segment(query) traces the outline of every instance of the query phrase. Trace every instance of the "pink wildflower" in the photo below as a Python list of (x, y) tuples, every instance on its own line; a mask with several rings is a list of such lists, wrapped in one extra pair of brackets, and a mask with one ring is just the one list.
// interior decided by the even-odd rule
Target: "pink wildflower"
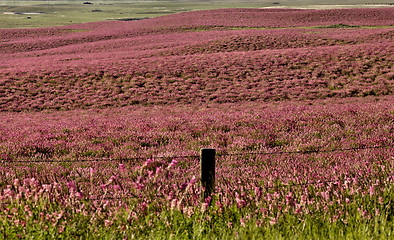
[(119, 164), (119, 170), (122, 172), (126, 171), (124, 170), (126, 169), (124, 164)]
[(370, 186), (369, 191), (370, 196), (374, 196), (375, 194), (375, 190), (374, 186)]
[(168, 169), (172, 168), (176, 166), (178, 162), (177, 160), (173, 159), (170, 164), (169, 163)]
[(245, 224), (245, 219), (243, 218), (241, 218), (240, 221), (241, 226), (243, 227), (247, 226)]
[(104, 225), (107, 227), (112, 225), (113, 223), (113, 221), (109, 220), (105, 219), (107, 220), (104, 220)]
[(277, 223), (277, 219), (272, 217), (270, 217), (270, 223), (269, 221), (270, 225), (275, 225)]
[(162, 172), (162, 168), (161, 167), (157, 167), (156, 170), (156, 175), (158, 175)]

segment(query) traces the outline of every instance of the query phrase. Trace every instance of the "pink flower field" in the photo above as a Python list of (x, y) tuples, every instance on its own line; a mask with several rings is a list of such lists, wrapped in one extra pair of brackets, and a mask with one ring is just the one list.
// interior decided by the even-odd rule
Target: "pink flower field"
[[(214, 102), (219, 103), (260, 100), (265, 101), (297, 100), (353, 97), (372, 95), (391, 95), (393, 90), (393, 35), (394, 9), (383, 9), (343, 10), (340, 19), (335, 10), (316, 11), (294, 10), (222, 10), (185, 13), (138, 21), (93, 23), (45, 29), (0, 30), (3, 40), (0, 44), (1, 61), (0, 66), (1, 91), (0, 104), (2, 111), (25, 111), (49, 109), (60, 110), (117, 107), (133, 105), (159, 105)], [(237, 16), (238, 22), (223, 21), (233, 15)], [(288, 28), (278, 28), (272, 22)], [(282, 21), (276, 20), (282, 16), (287, 16)], [(183, 25), (173, 19), (182, 19)], [(212, 23), (199, 22), (205, 19)], [(373, 22), (368, 17), (376, 17)], [(295, 21), (288, 21), (291, 16)], [(200, 19), (192, 24), (193, 19)], [(307, 24), (301, 24), (307, 19)], [(252, 18), (244, 16), (257, 16)]]
[[(273, 238), (321, 239), (334, 238), (391, 238), (393, 233), (394, 159), (393, 34), (394, 8), (376, 9), (306, 10), (284, 9), (229, 9), (189, 12), (138, 21), (114, 21), (35, 29), (0, 29), (0, 204), (0, 237), (5, 238), (110, 238), (138, 239)], [(199, 152), (201, 148), (216, 148), (216, 193), (205, 199), (201, 199)]]

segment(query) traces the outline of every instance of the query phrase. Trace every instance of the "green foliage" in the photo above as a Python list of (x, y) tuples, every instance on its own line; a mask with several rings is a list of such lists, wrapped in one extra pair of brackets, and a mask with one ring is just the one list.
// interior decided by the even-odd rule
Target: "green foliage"
[[(291, 213), (283, 213), (275, 224), (270, 222), (270, 218), (265, 217), (248, 209), (239, 209), (235, 206), (228, 208), (219, 208), (214, 203), (205, 210), (195, 207), (195, 213), (190, 216), (176, 209), (168, 209), (157, 213), (148, 211), (145, 216), (130, 221), (130, 210), (124, 210), (117, 214), (112, 223), (106, 223), (104, 219), (94, 219), (90, 216), (85, 216), (80, 213), (64, 214), (62, 218), (56, 222), (50, 221), (36, 221), (41, 218), (39, 213), (42, 209), (37, 208), (31, 218), (25, 217), (10, 222), (10, 214), (2, 214), (0, 218), (2, 222), (0, 229), (0, 235), (7, 239), (21, 238), (60, 239), (117, 239), (125, 237), (129, 239), (230, 239), (238, 238), (243, 239), (389, 239), (394, 230), (392, 215), (394, 210), (387, 204), (387, 211), (378, 216), (367, 218), (360, 217), (356, 205), (349, 206), (349, 212), (346, 220), (339, 219), (333, 222), (327, 217), (329, 214), (322, 212), (314, 215), (298, 216)], [(15, 203), (7, 208), (16, 214), (25, 215), (23, 204)], [(47, 207), (47, 212), (56, 211), (59, 207), (57, 203), (53, 202), (41, 205)], [(367, 199), (373, 206), (375, 200)]]
[(343, 24), (336, 24), (327, 26), (315, 27), (317, 28), (360, 28), (360, 26), (353, 25)]
[[(106, 0), (101, 4), (93, 0), (94, 4), (88, 5), (82, 4), (83, 1), (64, 1), (60, 0), (56, 1), (51, 0), (49, 1), (5, 1), (0, 7), (0, 28), (16, 28), (39, 27), (49, 27), (91, 22), (112, 20), (123, 21), (136, 21), (144, 19), (188, 11), (210, 9), (241, 7), (259, 7), (273, 5), (269, 3), (254, 2), (246, 3), (229, 2), (225, 3), (219, 2), (213, 2), (209, 4), (205, 2), (178, 2), (146, 1), (137, 2), (125, 1), (110, 1)], [(2, 14), (3, 12), (12, 13), (42, 13), (40, 14)]]

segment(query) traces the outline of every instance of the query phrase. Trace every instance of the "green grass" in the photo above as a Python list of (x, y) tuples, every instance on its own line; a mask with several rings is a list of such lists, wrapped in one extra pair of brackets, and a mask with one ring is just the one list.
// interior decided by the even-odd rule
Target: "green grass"
[[(234, 7), (239, 7), (246, 6), (238, 3), (182, 2), (139, 2), (125, 1), (121, 2), (103, 1), (92, 1), (94, 4), (89, 5), (83, 4), (83, 1), (72, 2), (50, 1), (50, 5), (46, 2), (29, 2), (25, 1), (19, 2), (17, 2), (14, 7), (13, 2), (0, 2), (0, 28), (19, 28), (46, 27), (57, 26), (89, 22), (116, 20), (123, 20), (150, 18), (171, 14), (188, 11)], [(41, 14), (26, 14), (20, 15), (2, 14), (5, 12), (29, 13), (44, 12)], [(266, 6), (269, 4), (248, 3), (247, 7), (259, 7)]]
[[(328, 8), (361, 7), (375, 7), (378, 5), (365, 5), (365, 1), (355, 0), (347, 0), (341, 1), (340, 6), (335, 0), (323, 1), (324, 0), (316, 1), (309, 0), (297, 1), (286, 0), (276, 1), (267, 0), (257, 1), (242, 1), (238, 2), (226, 1), (222, 2), (210, 1), (179, 1), (132, 1), (126, 0), (120, 1), (98, 0), (91, 0), (92, 4), (88, 5), (82, 3), (86, 1), (16, 1), (8, 1), (0, 0), (0, 28), (22, 28), (45, 27), (58, 26), (88, 22), (115, 20), (125, 20), (149, 18), (187, 11), (191, 11), (226, 8), (251, 8), (274, 7), (307, 8)], [(390, 1), (384, 0), (372, 0), (367, 3), (390, 3)], [(40, 14), (3, 14), (5, 13), (42, 13)]]
[(25, 206), (16, 202), (7, 209), (12, 209), (13, 213), (21, 216), (17, 222), (12, 221), (15, 217), (3, 215), (0, 219), (3, 223), (0, 227), (0, 236), (6, 239), (23, 238), (27, 236), (33, 239), (116, 239), (165, 239), (392, 239), (394, 232), (394, 224), (392, 216), (392, 209), (385, 213), (365, 219), (361, 217), (355, 205), (351, 206), (345, 222), (341, 219), (331, 222), (323, 211), (312, 216), (299, 216), (289, 213), (282, 213), (275, 224), (270, 223), (270, 218), (258, 216), (247, 209), (239, 209), (235, 206), (229, 209), (218, 209), (215, 205), (202, 211), (200, 207), (195, 207), (193, 216), (188, 216), (176, 209), (157, 212), (155, 204), (150, 205), (137, 219), (133, 213), (133, 208), (113, 214), (111, 223), (105, 220), (109, 213), (100, 214), (93, 217), (71, 209), (67, 211), (57, 220), (41, 220), (40, 212), (60, 212), (61, 208), (56, 203), (44, 202), (35, 207), (30, 216), (25, 215)]

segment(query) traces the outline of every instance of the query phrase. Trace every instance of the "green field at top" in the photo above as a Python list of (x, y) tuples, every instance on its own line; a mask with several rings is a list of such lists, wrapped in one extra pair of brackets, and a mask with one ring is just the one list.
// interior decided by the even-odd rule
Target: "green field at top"
[(189, 11), (226, 8), (265, 8), (269, 7), (280, 8), (311, 8), (316, 9), (339, 8), (364, 7), (392, 7), (394, 3), (390, 0), (344, 0), (339, 2), (334, 0), (325, 1), (321, 0), (314, 1), (310, 0), (271, 0), (249, 1), (133, 1), (129, 0), (117, 1), (102, 0), (54, 1), (50, 0), (44, 1), (8, 1), (0, 0), (0, 28), (25, 28), (58, 26), (90, 22), (114, 20), (136, 20)]

